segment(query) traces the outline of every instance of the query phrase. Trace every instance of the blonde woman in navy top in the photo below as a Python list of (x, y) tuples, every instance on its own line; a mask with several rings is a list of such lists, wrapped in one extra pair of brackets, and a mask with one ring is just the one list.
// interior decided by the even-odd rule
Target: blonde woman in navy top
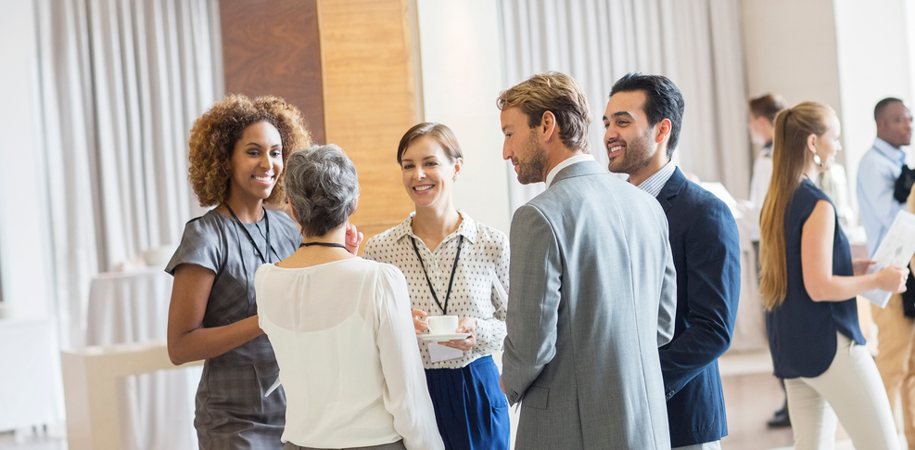
[(841, 147), (839, 142), (840, 124), (834, 111), (827, 106), (812, 102), (805, 102), (779, 113), (776, 119), (773, 158), (774, 171), (761, 215), (761, 255), (762, 274), (760, 290), (767, 311), (766, 321), (775, 376), (785, 379), (796, 450), (833, 448), (838, 418), (858, 449), (897, 449), (898, 441), (889, 404), (873, 359), (863, 345), (865, 341), (859, 328), (855, 296), (874, 288), (897, 293), (904, 290), (908, 270), (893, 266), (872, 274), (862, 275), (873, 261), (852, 261), (848, 241), (839, 226), (832, 201), (810, 181), (830, 166)]

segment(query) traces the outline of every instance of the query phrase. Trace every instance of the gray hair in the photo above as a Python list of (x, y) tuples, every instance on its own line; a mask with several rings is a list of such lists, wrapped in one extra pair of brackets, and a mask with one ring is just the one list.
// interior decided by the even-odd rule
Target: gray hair
[(356, 200), (359, 194), (359, 186), (355, 166), (339, 146), (332, 144), (317, 146), (313, 146), (303, 151), (295, 152), (289, 155), (285, 168), (285, 188), (289, 203), (302, 230), (303, 235), (322, 236), (343, 224), (356, 209)]

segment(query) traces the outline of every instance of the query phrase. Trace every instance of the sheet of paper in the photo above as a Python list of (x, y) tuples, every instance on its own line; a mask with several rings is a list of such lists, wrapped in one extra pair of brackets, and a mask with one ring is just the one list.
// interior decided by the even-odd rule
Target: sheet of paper
[(428, 348), (430, 356), (430, 359), (433, 363), (448, 360), (459, 358), (463, 356), (463, 352), (460, 350), (445, 346), (432, 342), (428, 344)]
[[(906, 267), (915, 253), (915, 215), (905, 211), (899, 211), (893, 222), (871, 259), (877, 262), (868, 269), (867, 273), (875, 273), (891, 265)], [(881, 308), (885, 307), (891, 296), (891, 292), (880, 290), (872, 290), (861, 294), (867, 299)]]

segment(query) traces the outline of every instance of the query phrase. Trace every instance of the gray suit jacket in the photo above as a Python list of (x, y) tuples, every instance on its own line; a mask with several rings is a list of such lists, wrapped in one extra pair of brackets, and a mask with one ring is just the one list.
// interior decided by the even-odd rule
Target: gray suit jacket
[(676, 305), (676, 276), (668, 239), (667, 219), (656, 199), (610, 174), (596, 162), (580, 162), (560, 170), (550, 188), (514, 212), (511, 228), (511, 283), (503, 361), (503, 383), (511, 405), (523, 399), (516, 441), (516, 449), (670, 449), (668, 423), (658, 347), (669, 342), (673, 334)]

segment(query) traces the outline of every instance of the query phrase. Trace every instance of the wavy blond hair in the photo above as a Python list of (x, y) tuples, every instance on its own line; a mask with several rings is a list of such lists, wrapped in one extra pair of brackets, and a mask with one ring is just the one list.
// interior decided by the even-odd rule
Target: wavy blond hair
[(580, 150), (589, 153), (589, 145), (587, 137), (588, 128), (592, 119), (587, 98), (580, 86), (572, 77), (560, 72), (548, 72), (534, 75), (530, 78), (500, 93), (496, 105), (501, 110), (517, 107), (528, 117), (528, 126), (532, 128), (540, 125), (543, 114), (547, 111), (552, 112), (559, 128), (559, 136), (564, 145), (571, 150)]
[[(202, 207), (216, 206), (226, 201), (229, 195), (230, 179), (231, 174), (229, 168), (235, 145), (247, 127), (258, 122), (269, 122), (279, 131), (282, 143), (282, 156), (284, 163), (291, 152), (311, 146), (311, 136), (305, 125), (301, 112), (294, 106), (276, 96), (263, 96), (252, 99), (240, 94), (232, 94), (215, 104), (195, 122), (190, 132), (188, 160), (190, 164), (188, 178), (199, 202)], [(285, 197), (283, 182), (283, 173), (279, 173), (275, 187), (265, 202), (281, 205)]]

